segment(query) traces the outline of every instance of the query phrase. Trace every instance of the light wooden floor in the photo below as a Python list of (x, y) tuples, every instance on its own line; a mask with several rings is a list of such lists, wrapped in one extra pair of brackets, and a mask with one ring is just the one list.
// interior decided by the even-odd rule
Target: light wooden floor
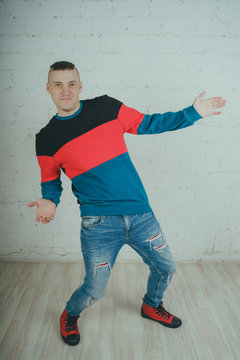
[(168, 329), (155, 322), (140, 317), (141, 299), (145, 292), (148, 270), (145, 264), (116, 264), (109, 282), (105, 298), (83, 312), (79, 320), (81, 339), (79, 346), (71, 347), (62, 342), (59, 332), (59, 317), (69, 296), (80, 284), (84, 275), (83, 265), (78, 263), (4, 263), (0, 264), (0, 281), (1, 285), (0, 302), (0, 360), (7, 360), (79, 360), (196, 360), (240, 360), (240, 264), (232, 263), (206, 264), (178, 264), (178, 271), (165, 294), (164, 304), (169, 311), (182, 318), (183, 324), (179, 329)]

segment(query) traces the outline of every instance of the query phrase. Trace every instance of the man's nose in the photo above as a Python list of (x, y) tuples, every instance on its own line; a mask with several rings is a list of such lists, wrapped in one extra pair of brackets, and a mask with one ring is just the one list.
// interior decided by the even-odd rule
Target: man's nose
[(70, 89), (68, 85), (63, 85), (62, 88), (62, 93), (69, 93), (70, 91)]

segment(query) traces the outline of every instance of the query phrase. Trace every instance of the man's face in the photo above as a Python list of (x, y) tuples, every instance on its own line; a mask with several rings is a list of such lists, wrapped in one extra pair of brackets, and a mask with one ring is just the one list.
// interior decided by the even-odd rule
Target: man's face
[(71, 115), (78, 110), (79, 106), (79, 95), (82, 89), (82, 84), (80, 80), (79, 75), (76, 69), (68, 69), (66, 70), (59, 70), (51, 71), (49, 75), (49, 80), (46, 86), (47, 92), (51, 95), (52, 99), (56, 106), (58, 110), (58, 115), (62, 116), (66, 116)]

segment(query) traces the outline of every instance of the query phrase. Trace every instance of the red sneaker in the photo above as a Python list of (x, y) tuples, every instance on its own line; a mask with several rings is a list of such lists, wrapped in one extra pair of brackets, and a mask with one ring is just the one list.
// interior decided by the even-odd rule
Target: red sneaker
[(162, 301), (161, 304), (157, 307), (152, 307), (144, 303), (142, 304), (141, 311), (141, 315), (145, 318), (151, 319), (156, 321), (167, 327), (174, 328), (180, 327), (182, 323), (180, 319), (166, 311), (163, 306)]
[(64, 341), (65, 342), (69, 345), (76, 345), (79, 343), (80, 339), (80, 334), (78, 328), (77, 321), (79, 317), (79, 315), (73, 317), (69, 315), (65, 309), (61, 315), (60, 320), (60, 327), (61, 335)]

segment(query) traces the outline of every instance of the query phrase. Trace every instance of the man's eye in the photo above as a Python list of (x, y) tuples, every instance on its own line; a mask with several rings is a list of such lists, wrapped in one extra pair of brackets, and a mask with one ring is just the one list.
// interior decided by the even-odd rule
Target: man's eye
[(55, 84), (56, 87), (60, 87), (60, 84), (58, 83)]
[(75, 83), (71, 83), (70, 85), (71, 87), (75, 87), (77, 85)]

